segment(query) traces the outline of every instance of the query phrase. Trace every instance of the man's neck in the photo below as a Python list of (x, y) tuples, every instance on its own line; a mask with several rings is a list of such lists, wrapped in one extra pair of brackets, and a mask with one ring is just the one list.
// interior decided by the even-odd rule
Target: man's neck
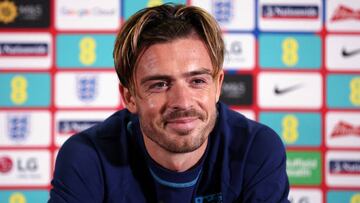
[(162, 148), (156, 143), (154, 142), (146, 136), (145, 135), (143, 136), (145, 147), (146, 149), (151, 158), (160, 165), (170, 170), (178, 172), (182, 172), (187, 170), (193, 167), (201, 158), (205, 152), (207, 146), (208, 140), (208, 139), (197, 149), (195, 151), (186, 153), (172, 153)]

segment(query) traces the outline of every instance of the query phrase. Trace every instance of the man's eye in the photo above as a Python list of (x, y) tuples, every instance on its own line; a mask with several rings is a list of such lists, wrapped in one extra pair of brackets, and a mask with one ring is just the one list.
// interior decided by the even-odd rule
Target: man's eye
[(206, 81), (202, 79), (196, 79), (192, 80), (192, 83), (195, 84), (201, 84), (206, 83)]
[(168, 87), (168, 83), (166, 82), (156, 82), (158, 83), (153, 83), (155, 84), (150, 85), (150, 89), (158, 89), (167, 88)]

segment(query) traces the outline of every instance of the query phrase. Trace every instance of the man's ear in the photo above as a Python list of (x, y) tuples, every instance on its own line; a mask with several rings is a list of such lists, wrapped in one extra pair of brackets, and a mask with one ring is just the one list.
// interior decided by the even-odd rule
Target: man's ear
[(215, 83), (216, 82), (217, 89), (216, 90), (216, 102), (218, 102), (221, 94), (222, 86), (224, 78), (224, 72), (222, 68), (220, 71), (221, 72), (219, 72), (217, 77), (214, 79), (216, 79)]
[(122, 85), (120, 83), (119, 85), (119, 89), (121, 97), (122, 103), (124, 106), (126, 108), (132, 113), (136, 114), (137, 112), (137, 108), (136, 104), (135, 99), (130, 90)]

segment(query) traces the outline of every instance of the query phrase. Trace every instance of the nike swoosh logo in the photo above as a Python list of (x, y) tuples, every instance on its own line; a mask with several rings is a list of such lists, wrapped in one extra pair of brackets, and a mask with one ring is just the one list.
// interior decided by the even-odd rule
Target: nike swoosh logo
[(302, 86), (301, 84), (297, 84), (297, 85), (290, 86), (285, 88), (280, 88), (277, 86), (275, 86), (274, 91), (275, 94), (277, 95), (281, 95), (289, 92), (300, 88)]
[(342, 50), (342, 56), (345, 57), (350, 57), (360, 53), (360, 49), (354, 49), (356, 50), (349, 51), (344, 48)]

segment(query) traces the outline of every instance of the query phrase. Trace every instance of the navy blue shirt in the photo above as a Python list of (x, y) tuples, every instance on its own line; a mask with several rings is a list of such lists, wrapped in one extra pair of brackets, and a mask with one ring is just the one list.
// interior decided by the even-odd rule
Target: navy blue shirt
[(187, 171), (179, 173), (163, 168), (150, 158), (145, 149), (139, 124), (138, 117), (125, 109), (117, 112), (103, 122), (68, 139), (61, 148), (57, 158), (49, 203), (91, 203), (112, 202), (116, 203), (167, 202), (193, 202), (197, 203), (214, 202), (277, 202), (288, 202), (289, 183), (286, 173), (286, 158), (284, 146), (276, 133), (266, 126), (246, 118), (242, 115), (229, 109), (226, 105), (219, 103), (217, 123), (209, 136), (209, 142), (205, 153), (199, 162), (192, 168)]

